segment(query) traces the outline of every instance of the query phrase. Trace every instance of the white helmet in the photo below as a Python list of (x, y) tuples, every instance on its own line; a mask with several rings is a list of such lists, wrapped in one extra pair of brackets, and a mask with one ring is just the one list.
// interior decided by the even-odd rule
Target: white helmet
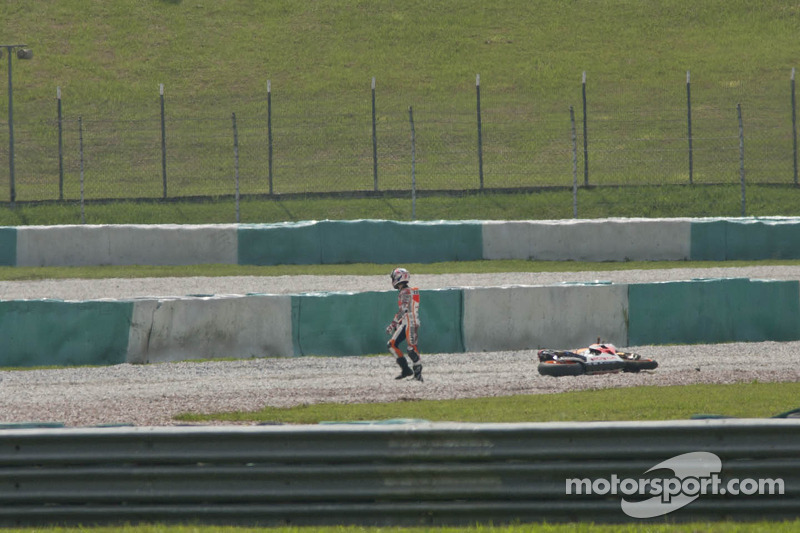
[(406, 269), (402, 268), (397, 268), (392, 271), (391, 276), (392, 285), (396, 290), (400, 284), (409, 282), (410, 274)]

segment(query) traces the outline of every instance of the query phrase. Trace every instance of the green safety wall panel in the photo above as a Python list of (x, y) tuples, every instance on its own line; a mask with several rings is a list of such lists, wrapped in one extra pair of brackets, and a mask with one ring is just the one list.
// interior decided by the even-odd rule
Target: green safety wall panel
[(800, 339), (800, 281), (767, 281), (743, 279), (710, 279), (646, 284), (632, 284), (628, 286), (629, 312), (628, 345), (713, 343), (730, 342), (787, 341)]
[(354, 221), (328, 221), (257, 225), (241, 225), (238, 231), (238, 264), (270, 265), (285, 264), (330, 264), (363, 262), (374, 263), (426, 263), (446, 261), (479, 260), (483, 257), (482, 226), (480, 222), (403, 222), (379, 220), (358, 220)]
[(53, 300), (15, 300), (0, 302), (0, 366), (85, 365), (105, 365), (125, 363), (133, 308), (133, 301), (100, 301), (68, 302)]
[(690, 256), (692, 260), (749, 260), (772, 259), (800, 259), (800, 221), (792, 220), (767, 220), (718, 220), (693, 222), (691, 226), (691, 252)]
[[(386, 353), (388, 337), (384, 331), (397, 310), (397, 293), (392, 291), (382, 292), (344, 293), (313, 293), (292, 296), (292, 331), (295, 355), (330, 355), (339, 356)], [(420, 314), (421, 322), (419, 346), (422, 353), (447, 353), (464, 351), (462, 331), (462, 291), (458, 289), (444, 290), (420, 290)]]
[(17, 259), (17, 255), (16, 251), (17, 247), (17, 229), (14, 227), (2, 227), (0, 230), (0, 266), (16, 266)]

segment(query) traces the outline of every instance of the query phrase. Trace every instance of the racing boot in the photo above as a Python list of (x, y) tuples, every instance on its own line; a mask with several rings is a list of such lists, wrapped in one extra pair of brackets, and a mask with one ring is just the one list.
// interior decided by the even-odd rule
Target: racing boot
[(406, 359), (403, 356), (396, 358), (397, 363), (401, 369), (401, 374), (394, 379), (401, 380), (407, 377), (414, 375), (414, 371), (410, 368)]
[(422, 365), (419, 354), (413, 349), (409, 349), (408, 352), (409, 357), (412, 361), (413, 365), (412, 364), (414, 379), (421, 382), (424, 381), (422, 375)]
[(422, 382), (424, 381), (422, 375), (422, 363), (419, 362), (412, 365), (414, 377), (415, 380)]

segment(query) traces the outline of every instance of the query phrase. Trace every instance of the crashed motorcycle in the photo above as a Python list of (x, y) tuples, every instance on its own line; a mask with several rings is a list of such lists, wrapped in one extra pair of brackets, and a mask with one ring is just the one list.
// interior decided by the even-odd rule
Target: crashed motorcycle
[(645, 358), (635, 353), (619, 351), (612, 343), (597, 343), (584, 348), (573, 350), (562, 350), (542, 349), (538, 351), (538, 371), (540, 375), (557, 377), (626, 372), (635, 373), (645, 370), (652, 370), (658, 367), (658, 363), (654, 359)]

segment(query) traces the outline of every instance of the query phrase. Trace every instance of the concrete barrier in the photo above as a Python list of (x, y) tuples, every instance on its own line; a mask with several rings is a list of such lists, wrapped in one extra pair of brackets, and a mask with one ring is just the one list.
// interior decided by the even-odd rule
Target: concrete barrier
[(570, 260), (579, 261), (677, 260), (687, 260), (690, 256), (691, 219), (602, 219), (598, 220), (513, 221), (485, 222), (483, 226), (484, 259)]
[[(0, 302), (0, 366), (142, 363), (190, 359), (312, 355), (343, 356), (383, 353), (386, 349), (385, 327), (396, 310), (396, 291), (355, 293), (315, 293), (288, 295), (230, 295), (112, 301), (67, 302), (42, 300)], [(420, 347), (423, 353), (447, 353), (581, 347), (601, 337), (621, 345), (781, 341), (800, 340), (800, 282), (757, 280), (743, 278), (638, 284), (595, 283), (421, 290), (421, 315)]]
[(719, 260), (800, 259), (800, 218), (767, 218), (699, 219), (620, 219), (527, 221), (442, 221), (404, 222), (384, 220), (312, 221), (272, 224), (214, 225), (133, 225), (25, 226), (0, 229), (0, 265), (29, 266), (244, 264), (248, 265), (372, 263), (423, 263), (488, 259), (516, 259), (592, 261)]
[(196, 297), (135, 301), (132, 315), (130, 337), (127, 353), (127, 361), (133, 363), (159, 362), (191, 359), (293, 356), (291, 298), (287, 295), (254, 295), (242, 296), (232, 295), (228, 296)]
[(100, 265), (179, 265), (202, 264), (236, 264), (238, 246), (236, 225), (82, 225), (78, 226), (24, 226), (17, 228), (15, 266), (77, 266)]
[(464, 344), (466, 351), (520, 350), (546, 347), (557, 348), (577, 347), (590, 344), (598, 337), (616, 342), (627, 338), (627, 285), (613, 285), (608, 283), (545, 286), (513, 286), (496, 288), (464, 288)]

